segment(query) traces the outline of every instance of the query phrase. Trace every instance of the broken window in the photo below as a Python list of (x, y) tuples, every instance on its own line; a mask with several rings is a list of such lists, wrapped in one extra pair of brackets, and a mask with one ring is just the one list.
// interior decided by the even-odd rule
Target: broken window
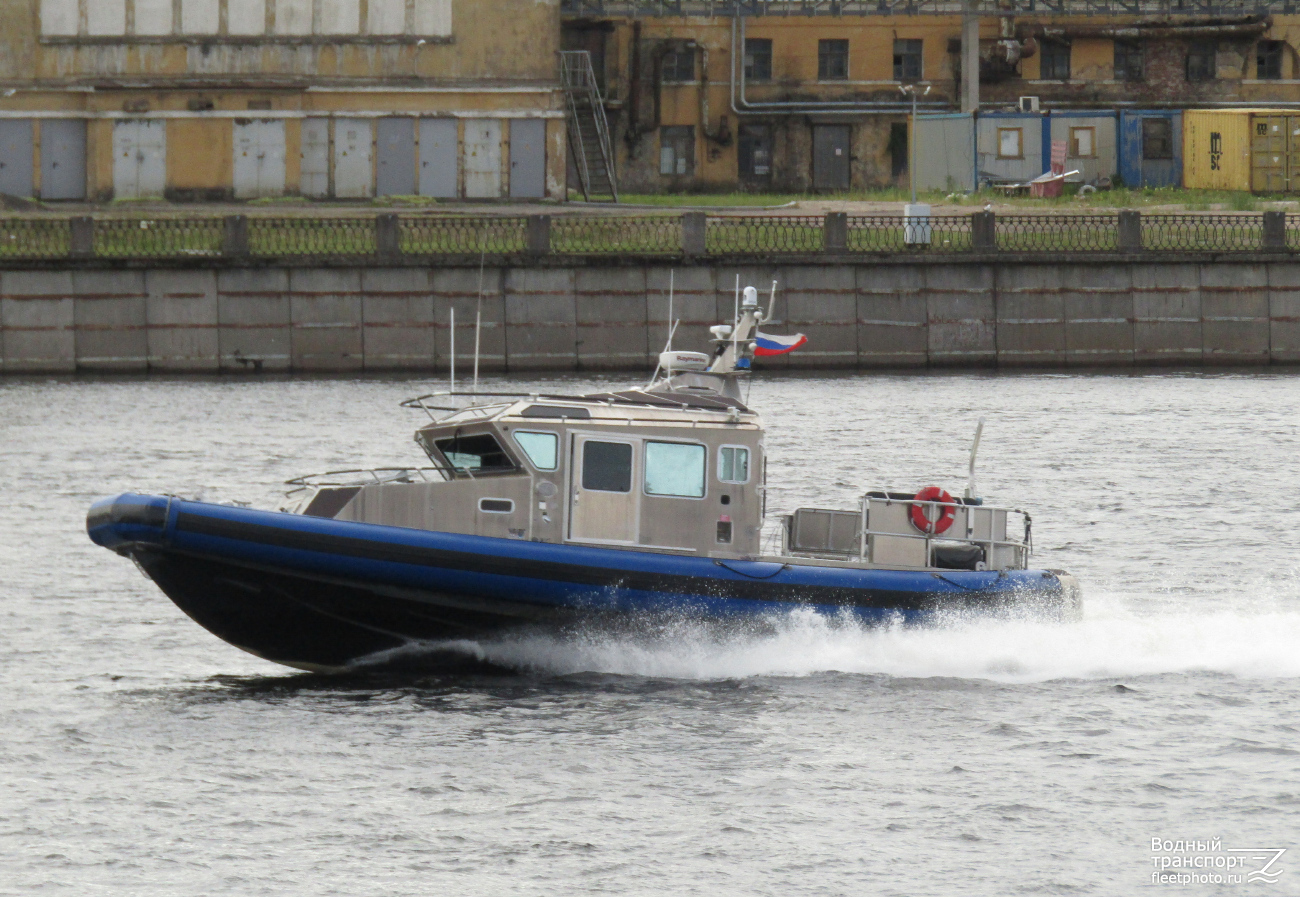
[(666, 126), (660, 128), (660, 174), (665, 175), (688, 176), (693, 175), (695, 140), (693, 126)]
[(745, 43), (744, 68), (744, 78), (749, 81), (766, 81), (772, 79), (772, 49), (773, 43), (771, 39), (755, 38), (746, 38)]
[(1114, 79), (1118, 81), (1131, 82), (1138, 82), (1144, 80), (1144, 52), (1140, 45), (1116, 41), (1114, 45)]
[(1069, 134), (1069, 156), (1076, 158), (1096, 158), (1096, 129), (1092, 127), (1071, 127)]
[(1049, 41), (1043, 41), (1041, 52), (1040, 80), (1069, 80), (1071, 72), (1071, 49), (1069, 44)]
[(845, 39), (824, 39), (818, 41), (818, 80), (848, 80), (848, 65), (849, 41)]
[(922, 79), (923, 64), (922, 47), (923, 41), (919, 39), (895, 39), (894, 43), (893, 56), (893, 77), (895, 81), (916, 81)]
[(1186, 79), (1190, 82), (1213, 80), (1216, 76), (1216, 61), (1217, 45), (1212, 42), (1194, 42), (1189, 45), (1186, 61)]
[(509, 471), (514, 469), (514, 465), (492, 434), (483, 433), (463, 436), (458, 434), (449, 438), (435, 440), (435, 446), (455, 471), (473, 474)]
[(662, 77), (664, 82), (689, 82), (695, 80), (695, 53), (693, 49), (682, 47), (666, 52), (662, 59)]
[(1147, 160), (1170, 160), (1174, 159), (1173, 148), (1173, 124), (1171, 119), (1163, 117), (1142, 119), (1142, 159)]
[(1257, 73), (1256, 78), (1261, 79), (1281, 79), (1283, 58), (1285, 44), (1281, 41), (1266, 40), (1258, 42), (1256, 55)]

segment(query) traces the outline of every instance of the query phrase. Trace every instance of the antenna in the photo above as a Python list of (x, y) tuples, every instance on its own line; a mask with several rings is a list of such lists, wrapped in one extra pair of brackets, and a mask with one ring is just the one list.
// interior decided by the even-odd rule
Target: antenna
[(481, 330), (481, 315), (482, 305), (485, 250), (481, 237), (481, 250), (475, 325), (473, 373), (473, 393), (477, 393), (479, 374), (480, 340)]
[(453, 305), (450, 310), (450, 393), (455, 394), (455, 364), (456, 360), (455, 343), (455, 310)]
[(736, 274), (733, 325), (732, 341), (734, 346), (737, 341), (737, 334), (739, 329), (740, 313), (740, 275)]
[(668, 311), (668, 320), (670, 323), (670, 330), (668, 340), (665, 351), (671, 351), (672, 338), (675, 327), (671, 322), (674, 320), (673, 313), (675, 269), (670, 269), (670, 285)]
[(970, 453), (968, 472), (968, 483), (965, 492), (965, 498), (972, 499), (977, 497), (976, 493), (975, 470), (976, 458), (985, 421), (985, 417), (979, 417)]
[(767, 313), (767, 320), (770, 321), (775, 318), (774, 307), (775, 309), (775, 293), (777, 286), (777, 280), (773, 279), (771, 288), (769, 306)]

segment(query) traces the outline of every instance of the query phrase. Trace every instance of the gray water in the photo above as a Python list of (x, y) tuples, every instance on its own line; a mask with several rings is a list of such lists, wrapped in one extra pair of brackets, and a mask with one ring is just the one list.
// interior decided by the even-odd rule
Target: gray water
[[(865, 487), (962, 486), (974, 420), (987, 417), (978, 481), (985, 497), (1035, 514), (1036, 564), (1073, 571), (1086, 589), (1083, 621), (969, 620), (926, 629), (867, 629), (796, 613), (769, 635), (720, 641), (688, 628), (652, 639), (589, 637), (503, 641), (471, 647), (515, 674), (335, 679), (298, 674), (239, 652), (194, 625), (127, 561), (89, 543), (83, 529), (90, 501), (128, 489), (278, 507), (281, 481), (304, 472), (419, 462), (411, 433), (421, 418), (396, 402), (442, 384), (415, 380), (0, 380), (0, 465), (7, 493), (0, 511), (0, 894), (830, 894), (1300, 894), (1300, 380), (1293, 372), (816, 376), (759, 379), (750, 401), (767, 416), (772, 511), (808, 504), (849, 506)], [(1235, 848), (1287, 848), (1276, 883), (1153, 884), (1154, 862), (1243, 857)], [(487, 384), (498, 388), (587, 389), (620, 382), (574, 379)], [(1152, 839), (1207, 842), (1191, 851), (1152, 849)]]

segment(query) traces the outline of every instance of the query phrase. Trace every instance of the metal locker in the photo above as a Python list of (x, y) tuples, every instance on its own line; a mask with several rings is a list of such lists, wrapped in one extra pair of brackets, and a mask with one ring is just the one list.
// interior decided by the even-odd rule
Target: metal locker
[(113, 132), (114, 160), (114, 194), (116, 198), (162, 197), (166, 184), (166, 143), (165, 120), (128, 119), (115, 122)]
[(440, 198), (455, 198), (458, 194), (458, 128), (456, 119), (422, 118), (420, 122), (419, 139), (419, 195)]
[(34, 192), (34, 134), (33, 121), (29, 119), (0, 119), (0, 193), (21, 197), (31, 197)]
[(234, 193), (237, 198), (249, 198), (280, 195), (285, 191), (285, 126), (282, 120), (238, 120), (234, 121), (233, 141), (234, 153), (233, 167)]
[(542, 198), (545, 194), (546, 157), (545, 136), (546, 122), (541, 119), (512, 119), (510, 125), (510, 197), (515, 198)]
[(86, 121), (81, 119), (48, 119), (41, 122), (41, 198), (48, 200), (77, 200), (86, 198), (86, 142), (87, 128)]
[(329, 196), (329, 161), (330, 157), (329, 120), (325, 118), (307, 118), (302, 121), (300, 143), (300, 192), (306, 197), (323, 198)]
[(414, 195), (416, 191), (415, 144), (415, 122), (413, 118), (393, 116), (377, 119), (377, 140), (376, 195)]
[(340, 118), (335, 120), (334, 131), (334, 195), (339, 198), (365, 198), (372, 195), (373, 181), (372, 122), (368, 119)]
[(463, 157), (463, 165), (465, 176), (465, 197), (470, 198), (496, 198), (501, 196), (501, 121), (493, 119), (468, 119), (465, 123), (465, 137)]
[(813, 125), (813, 190), (830, 191), (848, 190), (850, 186), (850, 143), (851, 129), (849, 125)]

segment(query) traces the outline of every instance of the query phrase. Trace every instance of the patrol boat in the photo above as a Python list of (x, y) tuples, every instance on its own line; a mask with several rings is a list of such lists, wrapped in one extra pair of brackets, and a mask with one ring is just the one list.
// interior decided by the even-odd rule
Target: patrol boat
[(866, 621), (924, 621), (946, 612), (1024, 607), (1069, 619), (1081, 610), (1077, 581), (1061, 571), (1030, 569), (1030, 517), (1018, 511), (984, 504), (971, 489), (958, 499), (934, 485), (917, 493), (868, 490), (851, 509), (803, 508), (777, 516), (764, 539), (766, 458), (761, 418), (741, 400), (753, 357), (790, 351), (803, 337), (770, 337), (758, 331), (765, 318), (756, 290), (748, 287), (732, 324), (714, 326), (712, 353), (665, 351), (648, 386), (613, 392), (578, 395), (436, 393), (405, 401), (431, 418), (414, 436), (431, 465), (293, 479), (294, 507), (271, 511), (157, 495), (125, 494), (93, 504), (86, 520), (91, 540), (133, 560), (185, 613), (217, 636), (257, 656), (296, 668), (327, 673), (520, 630), (651, 624), (666, 617), (763, 624), (796, 609)]

